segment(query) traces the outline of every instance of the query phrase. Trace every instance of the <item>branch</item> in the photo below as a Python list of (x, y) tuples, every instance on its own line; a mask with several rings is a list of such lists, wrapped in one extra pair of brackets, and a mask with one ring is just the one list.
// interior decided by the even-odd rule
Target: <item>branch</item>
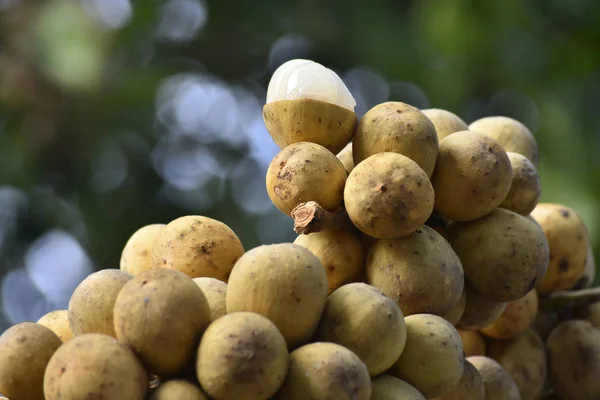
[(353, 229), (354, 227), (348, 216), (344, 210), (333, 212), (329, 212), (322, 208), (317, 202), (309, 201), (310, 202), (300, 203), (292, 210), (291, 215), (294, 220), (294, 230), (299, 234), (308, 234), (333, 229)]
[(592, 288), (569, 291), (563, 291), (551, 293), (548, 297), (540, 299), (540, 307), (545, 308), (558, 309), (566, 307), (578, 307), (588, 305), (593, 302), (600, 301), (600, 287), (594, 287)]

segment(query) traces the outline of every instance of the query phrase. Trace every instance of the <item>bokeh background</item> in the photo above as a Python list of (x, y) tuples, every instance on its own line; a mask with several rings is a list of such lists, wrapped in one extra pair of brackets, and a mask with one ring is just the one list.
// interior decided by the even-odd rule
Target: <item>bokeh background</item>
[(261, 112), (270, 76), (281, 63), (293, 58), (311, 58), (337, 71), (356, 99), (358, 114), (385, 100), (400, 100), (421, 108), (436, 107), (451, 110), (469, 122), (486, 115), (506, 115), (519, 119), (533, 131), (540, 145), (543, 201), (564, 202), (585, 217), (596, 251), (599, 245), (600, 153), (600, 2), (594, 0), (502, 1), (481, 2), (474, 0), (417, 1), (227, 0), (0, 0), (0, 332), (12, 323), (36, 319), (52, 309), (65, 308), (73, 289), (89, 273), (100, 268), (117, 268), (122, 248), (135, 229), (150, 223), (166, 223), (181, 215), (198, 214), (220, 219), (237, 232), (247, 249), (260, 244), (294, 240), (291, 219), (278, 212), (268, 199), (263, 179), (267, 166), (278, 150), (264, 127)]

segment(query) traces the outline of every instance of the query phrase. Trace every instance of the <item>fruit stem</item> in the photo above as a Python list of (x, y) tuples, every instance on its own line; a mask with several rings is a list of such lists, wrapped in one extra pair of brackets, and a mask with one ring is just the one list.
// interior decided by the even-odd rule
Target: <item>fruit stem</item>
[(337, 229), (353, 229), (353, 225), (348, 216), (344, 210), (334, 212), (330, 212), (324, 209), (316, 201), (308, 201), (297, 205), (292, 211), (291, 215), (294, 220), (294, 229), (297, 234), (307, 234), (319, 232), (324, 230)]
[(566, 307), (578, 307), (588, 305), (593, 302), (600, 301), (600, 287), (595, 287), (584, 289), (579, 290), (561, 291), (552, 293), (546, 297), (540, 299), (541, 304), (541, 308), (559, 309)]

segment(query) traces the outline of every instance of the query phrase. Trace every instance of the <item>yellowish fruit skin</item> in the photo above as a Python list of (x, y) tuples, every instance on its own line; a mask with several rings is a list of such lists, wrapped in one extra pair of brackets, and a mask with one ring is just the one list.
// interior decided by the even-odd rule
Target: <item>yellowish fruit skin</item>
[(44, 372), (53, 354), (62, 344), (61, 340), (48, 328), (39, 324), (30, 322), (23, 322), (8, 328), (0, 337), (0, 392), (13, 399), (44, 400), (43, 386)]
[(451, 324), (441, 317), (429, 314), (415, 314), (405, 318), (407, 330), (407, 345), (399, 359), (391, 369), (391, 373), (395, 376), (406, 381), (417, 389), (427, 398), (434, 398), (457, 386), (463, 374), (464, 368), (463, 348), (459, 334)]
[(235, 263), (244, 253), (244, 248), (236, 234), (226, 224), (211, 218), (200, 216), (183, 216), (172, 221), (157, 234), (152, 249), (153, 267), (173, 269), (184, 273), (192, 278), (203, 277), (212, 277), (226, 282)]
[(488, 214), (498, 207), (505, 199), (509, 192), (512, 179), (512, 173), (510, 161), (506, 153), (499, 144), (482, 134), (470, 131), (462, 131), (451, 134), (439, 144), (439, 153), (436, 168), (431, 180), (435, 193), (435, 210), (452, 221), (469, 221), (478, 219)]
[(121, 253), (120, 268), (122, 271), (127, 272), (134, 276), (153, 267), (152, 256), (152, 249), (154, 241), (159, 232), (167, 225), (163, 224), (151, 224), (143, 227), (134, 232), (127, 242)]
[(438, 139), (440, 142), (449, 135), (456, 132), (468, 130), (468, 125), (459, 117), (453, 113), (446, 110), (433, 108), (435, 109), (427, 109), (421, 110), (431, 121), (435, 127)]
[(511, 375), (520, 391), (522, 400), (537, 400), (543, 391), (547, 376), (547, 364), (544, 345), (541, 339), (537, 333), (530, 329), (528, 329), (523, 332), (514, 338), (509, 340), (492, 340), (488, 345), (488, 356), (496, 361)]
[(110, 399), (115, 400), (144, 400), (148, 387), (148, 376), (142, 365), (127, 346), (107, 335), (91, 333), (78, 336), (61, 346), (52, 357), (48, 365), (44, 378), (44, 392), (46, 400)]
[(519, 390), (514, 380), (504, 368), (494, 360), (488, 357), (480, 356), (467, 357), (466, 361), (470, 362), (478, 371), (483, 379), (485, 394), (485, 400), (521, 400)]
[(402, 154), (416, 162), (430, 178), (434, 169), (438, 153), (438, 139), (434, 125), (421, 111), (414, 107), (401, 102), (384, 102), (366, 112), (359, 122), (353, 140), (353, 156), (355, 165), (373, 155), (384, 152), (393, 152)]
[(226, 299), (227, 285), (226, 283), (215, 278), (202, 277), (192, 279), (200, 288), (207, 299), (210, 310), (211, 322), (226, 314)]
[(397, 302), (405, 316), (420, 313), (429, 313), (439, 315), (445, 315), (457, 303), (462, 295), (464, 284), (464, 275), (461, 263), (447, 241), (433, 229), (426, 226), (422, 226), (412, 234), (406, 237), (392, 240), (377, 240), (369, 249), (366, 265), (367, 279), (368, 283), (376, 287), (393, 300)]
[(196, 371), (199, 382), (208, 395), (216, 399), (232, 400), (237, 399), (258, 400), (267, 399), (274, 395), (282, 384), (288, 370), (289, 356), (285, 340), (274, 324), (266, 318), (258, 314), (249, 312), (237, 312), (225, 315), (212, 323), (203, 335), (197, 352)]
[(178, 271), (166, 269), (153, 269), (137, 275), (123, 287), (116, 300), (114, 310), (114, 324), (118, 340), (130, 347), (149, 371), (160, 376), (174, 376), (182, 372), (192, 364), (195, 350), (202, 334), (210, 322), (210, 308), (202, 290), (186, 275)]
[(548, 294), (555, 291), (567, 290), (574, 286), (584, 272), (589, 246), (588, 231), (584, 223), (575, 211), (568, 207), (563, 205), (548, 203), (541, 203), (532, 211), (531, 215), (542, 228), (548, 242), (550, 253), (550, 257), (546, 273), (537, 287), (539, 294)]
[(338, 344), (322, 342), (315, 342), (300, 347), (291, 353), (289, 371), (281, 388), (275, 398), (283, 400), (332, 399), (342, 399), (367, 400), (371, 399), (371, 382), (366, 365), (353, 352)]
[(424, 396), (415, 388), (406, 382), (396, 377), (389, 375), (380, 375), (372, 379), (372, 391), (371, 400), (426, 400)]
[(81, 282), (75, 290), (70, 299), (68, 307), (68, 316), (70, 328), (74, 335), (79, 335), (87, 333), (99, 333), (111, 336), (116, 337), (113, 321), (113, 310), (116, 299), (121, 289), (133, 276), (126, 272), (115, 269), (106, 269), (94, 273), (90, 275)]
[(518, 335), (529, 327), (534, 321), (538, 311), (538, 298), (536, 290), (534, 288), (522, 298), (508, 303), (503, 313), (491, 324), (481, 329), (481, 332), (488, 337), (496, 339), (509, 339)]
[(327, 299), (327, 276), (319, 259), (307, 249), (301, 246), (289, 243), (262, 245), (247, 252), (236, 264), (231, 274), (226, 297), (227, 313), (243, 311), (255, 312), (268, 318), (276, 325), (283, 335), (290, 349), (308, 341), (315, 331)]
[(446, 392), (441, 396), (434, 400), (485, 400), (485, 389), (482, 377), (478, 370), (468, 361), (465, 360), (464, 365), (464, 373), (458, 385), (454, 388)]
[(68, 315), (68, 310), (57, 310), (48, 313), (41, 317), (37, 322), (37, 323), (46, 327), (53, 331), (63, 342), (67, 342), (74, 337), (73, 333), (70, 328), (69, 324)]
[(433, 211), (434, 193), (430, 182), (424, 171), (411, 159), (398, 153), (384, 152), (369, 157), (356, 166), (348, 177), (344, 191), (344, 202), (347, 213), (354, 224), (360, 231), (375, 238), (390, 239), (408, 236), (425, 223)]
[(582, 276), (574, 286), (573, 289), (577, 290), (579, 289), (588, 288), (592, 286), (595, 280), (596, 272), (596, 268), (595, 257), (593, 251), (593, 246), (590, 244), (588, 251), (584, 273)]
[(598, 377), (600, 373), (600, 331), (587, 321), (577, 320), (561, 322), (549, 336), (546, 343), (549, 371), (549, 379), (555, 393), (565, 400), (586, 400), (600, 398), (600, 381)]
[(477, 291), (488, 298), (502, 302), (514, 301), (524, 296), (540, 282), (545, 273), (549, 258), (548, 243), (539, 225), (525, 217), (505, 209), (497, 209), (486, 216), (475, 221), (452, 224), (449, 232), (450, 242), (462, 263), (466, 278)]
[(453, 325), (456, 325), (460, 320), (464, 312), (466, 305), (466, 294), (464, 288), (461, 296), (454, 306), (446, 313), (441, 316), (448, 321)]
[(507, 303), (494, 300), (483, 296), (479, 293), (469, 284), (465, 283), (466, 304), (462, 317), (456, 325), (457, 328), (463, 330), (478, 330), (490, 324), (500, 316), (506, 307)]
[(483, 117), (473, 122), (469, 126), (469, 130), (480, 132), (493, 139), (497, 142), (508, 152), (513, 152), (521, 154), (528, 158), (536, 167), (538, 164), (538, 147), (534, 137), (527, 127), (517, 120), (507, 117), (501, 116)]
[(541, 195), (541, 182), (535, 167), (526, 157), (520, 154), (511, 152), (507, 152), (511, 164), (512, 172), (512, 178), (510, 190), (504, 201), (500, 205), (500, 207), (513, 211), (524, 216), (528, 216), (538, 203)]
[(343, 107), (330, 103), (314, 99), (304, 98), (302, 99), (276, 101), (265, 105), (263, 109), (263, 118), (268, 131), (275, 142), (282, 149), (294, 143), (301, 142), (310, 142), (318, 144), (326, 148), (333, 153), (337, 153), (342, 150), (352, 137), (357, 123), (357, 117), (355, 113)]
[(345, 230), (324, 230), (324, 231), (298, 236), (293, 243), (302, 246), (306, 248), (319, 258), (324, 268), (327, 275), (328, 285), (328, 294), (330, 294), (335, 290), (341, 286), (358, 280), (363, 272), (365, 264), (366, 253), (359, 239), (355, 233)]
[(337, 154), (337, 158), (341, 161), (345, 168), (348, 173), (350, 173), (353, 169), (355, 165), (354, 163), (353, 156), (352, 143), (350, 142)]
[(286, 147), (278, 153), (270, 163), (266, 176), (266, 186), (268, 195), (275, 206), (285, 214), (290, 215), (292, 210), (300, 203), (314, 200), (326, 210), (333, 211), (342, 206), (344, 187), (347, 177), (347, 173), (342, 163), (335, 155), (325, 148), (317, 144), (308, 142), (299, 142)]
[(486, 342), (483, 336), (477, 331), (472, 331), (458, 330), (459, 335), (463, 346), (465, 357), (476, 356), (486, 356)]
[(364, 283), (353, 283), (340, 287), (329, 296), (315, 336), (317, 341), (337, 343), (351, 350), (365, 363), (371, 377), (377, 376), (390, 368), (397, 360), (405, 347), (406, 339), (406, 329), (403, 313), (395, 302), (387, 297), (379, 290)]
[(190, 382), (183, 380), (170, 380), (159, 385), (159, 386), (152, 394), (149, 398), (149, 400), (209, 400), (209, 399), (198, 386)]

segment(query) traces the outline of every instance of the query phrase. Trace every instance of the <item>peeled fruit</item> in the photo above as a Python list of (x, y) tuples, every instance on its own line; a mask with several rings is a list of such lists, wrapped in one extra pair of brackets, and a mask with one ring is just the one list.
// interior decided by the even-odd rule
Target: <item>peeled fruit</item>
[(406, 382), (400, 379), (390, 375), (381, 375), (372, 379), (372, 389), (371, 400), (426, 400), (424, 396), (415, 388)]
[(282, 64), (274, 73), (269, 83), (266, 104), (263, 109), (263, 118), (268, 131), (275, 142), (281, 149), (291, 144), (304, 141), (320, 144), (332, 152), (337, 153), (347, 144), (353, 135), (357, 120), (354, 110), (356, 103), (354, 99), (343, 82), (336, 73), (310, 60), (295, 59)]
[(355, 165), (354, 163), (353, 156), (352, 143), (350, 142), (337, 154), (337, 158), (341, 161), (345, 168), (348, 173), (350, 173), (353, 169)]
[(120, 262), (120, 269), (133, 275), (136, 275), (153, 267), (152, 256), (152, 248), (157, 234), (167, 225), (163, 224), (151, 224), (138, 229), (128, 240), (122, 252)]
[(199, 216), (183, 216), (172, 221), (159, 232), (152, 247), (152, 259), (154, 268), (166, 268), (176, 270), (184, 273), (192, 278), (201, 277), (212, 277), (220, 280), (227, 281), (229, 274), (235, 263), (244, 253), (244, 249), (238, 237), (228, 226), (221, 222), (207, 217)]
[(439, 154), (432, 182), (435, 193), (435, 210), (447, 218), (454, 221), (471, 221), (482, 217), (488, 214), (498, 207), (505, 199), (509, 192), (512, 178), (512, 173), (510, 161), (506, 153), (498, 143), (480, 133), (469, 131), (460, 131), (452, 134), (441, 142), (439, 148)]
[(235, 312), (226, 315), (213, 322), (203, 335), (198, 349), (196, 365), (197, 377), (203, 389), (214, 399), (229, 400), (244, 399), (251, 400), (263, 400), (272, 397), (282, 384), (288, 369), (289, 357), (286, 342), (274, 324), (266, 318), (258, 314), (249, 312)]
[(523, 332), (514, 338), (509, 340), (491, 340), (488, 346), (488, 356), (498, 362), (513, 378), (520, 392), (522, 400), (534, 400), (538, 399), (544, 388), (547, 376), (546, 358), (544, 345), (541, 339), (537, 333), (530, 329), (528, 329)]
[(508, 303), (503, 313), (491, 324), (481, 329), (482, 333), (489, 337), (497, 339), (509, 339), (515, 337), (529, 327), (534, 321), (538, 311), (538, 300), (537, 293), (534, 289), (520, 299)]
[(327, 299), (327, 277), (323, 266), (317, 257), (304, 247), (288, 243), (263, 245), (246, 252), (236, 264), (231, 274), (226, 297), (227, 312), (249, 311), (258, 313), (270, 319), (278, 328), (287, 342), (289, 348), (293, 348), (309, 339), (315, 331)]
[(54, 352), (63, 344), (56, 334), (46, 327), (36, 323), (28, 322), (23, 322), (8, 328), (0, 337), (0, 392), (12, 399), (44, 400), (43, 386), (44, 372)]
[(130, 400), (144, 400), (148, 387), (148, 374), (129, 348), (109, 335), (91, 333), (78, 336), (61, 346), (52, 357), (47, 367), (44, 378), (44, 392), (46, 400), (69, 400), (92, 399)]
[(211, 321), (213, 321), (221, 316), (226, 314), (226, 298), (227, 284), (224, 282), (214, 278), (204, 277), (199, 278), (194, 278), (193, 280), (202, 291), (205, 296), (209, 306), (210, 310)]
[(300, 203), (310, 201), (315, 201), (327, 211), (333, 211), (341, 207), (343, 203), (344, 186), (347, 178), (347, 172), (340, 160), (332, 153), (324, 147), (314, 143), (300, 142), (289, 145), (279, 152), (272, 161), (267, 171), (266, 178), (267, 193), (275, 206), (285, 214), (290, 215), (292, 210)]
[[(210, 321), (210, 308), (202, 290), (186, 275), (178, 271), (160, 268), (141, 273), (125, 284), (118, 296), (114, 308), (114, 324), (118, 340), (131, 348), (149, 371), (160, 376), (175, 376), (193, 364), (194, 353), (201, 336)], [(156, 321), (165, 321), (157, 324)]]
[(474, 356), (486, 356), (486, 342), (483, 336), (477, 331), (470, 331), (458, 330), (461, 340), (465, 356), (467, 357)]
[(365, 113), (359, 122), (353, 140), (353, 156), (355, 165), (373, 155), (384, 152), (390, 152), (399, 153), (413, 160), (430, 177), (433, 172), (438, 154), (438, 139), (434, 125), (421, 111), (414, 107), (401, 102), (385, 102), (374, 107)]
[(334, 229), (298, 236), (293, 243), (302, 246), (306, 248), (319, 258), (324, 268), (327, 275), (328, 285), (328, 293), (332, 292), (336, 289), (345, 284), (357, 281), (363, 272), (365, 263), (365, 250), (355, 233), (345, 230), (332, 230)]
[(470, 362), (479, 372), (482, 378), (484, 384), (485, 400), (521, 400), (518, 388), (514, 380), (506, 370), (499, 364), (491, 358), (482, 356), (467, 357), (466, 361)]
[(536, 167), (538, 163), (538, 147), (534, 137), (527, 127), (517, 120), (508, 117), (500, 116), (491, 116), (482, 118), (473, 122), (469, 126), (469, 130), (483, 133), (497, 142), (508, 152), (513, 152), (521, 154), (528, 158)]
[(406, 340), (406, 329), (402, 312), (396, 303), (375, 288), (364, 283), (352, 283), (341, 287), (333, 292), (328, 298), (316, 335), (317, 341), (330, 342), (339, 344), (354, 352), (365, 364), (371, 377), (378, 375), (389, 369), (398, 359), (404, 348)]
[(198, 386), (190, 382), (183, 380), (170, 380), (159, 385), (149, 398), (149, 400), (209, 400), (209, 399)]
[(501, 203), (500, 207), (505, 208), (525, 216), (529, 215), (533, 210), (537, 204), (541, 194), (541, 183), (535, 167), (532, 162), (524, 156), (518, 153), (508, 152), (507, 154), (510, 160), (512, 171), (512, 180), (510, 190), (504, 201)]
[(65, 342), (73, 338), (74, 336), (69, 324), (68, 315), (68, 310), (57, 310), (48, 313), (41, 317), (37, 322), (39, 324), (44, 326), (48, 328), (52, 331), (64, 342)]
[(305, 345), (293, 351), (290, 355), (289, 372), (276, 398), (283, 400), (327, 399), (346, 400), (371, 400), (371, 382), (367, 368), (356, 354), (344, 347), (337, 344), (324, 342), (317, 342)]
[(468, 361), (465, 360), (464, 365), (464, 373), (458, 385), (454, 388), (446, 392), (441, 396), (435, 400), (485, 400), (485, 389), (482, 377), (478, 370)]
[(113, 321), (113, 310), (115, 302), (119, 293), (122, 288), (133, 276), (126, 272), (114, 269), (106, 269), (94, 273), (90, 275), (81, 282), (75, 290), (70, 299), (68, 309), (68, 315), (70, 327), (74, 335), (80, 335), (86, 333), (100, 333), (116, 337)]
[(454, 252), (449, 243), (436, 231), (426, 226), (422, 226), (412, 234), (402, 238), (390, 240), (378, 240), (370, 247), (367, 258), (366, 269), (368, 283), (378, 288), (387, 296), (396, 301), (405, 315), (421, 313), (429, 313), (439, 315), (445, 315), (458, 302), (463, 292), (464, 276), (460, 260)]
[(600, 331), (587, 321), (577, 320), (561, 322), (550, 335), (546, 343), (548, 359), (550, 382), (555, 393), (565, 400), (587, 400), (600, 398), (600, 381), (598, 377), (600, 373)]
[(392, 374), (406, 381), (413, 386), (427, 398), (435, 398), (457, 386), (461, 379), (464, 369), (463, 350), (460, 337), (455, 328), (446, 320), (438, 316), (427, 314), (415, 314), (405, 318), (407, 333), (407, 344), (399, 359), (391, 369)]
[(500, 302), (483, 296), (479, 293), (469, 284), (465, 283), (466, 304), (462, 317), (456, 325), (460, 330), (478, 330), (490, 324), (499, 317), (507, 306), (507, 302)]
[(466, 305), (466, 294), (463, 287), (463, 291), (457, 303), (446, 313), (441, 316), (448, 321), (453, 325), (456, 325), (460, 320), (464, 312)]
[[(528, 218), (504, 209), (497, 209), (488, 215), (477, 220), (463, 223), (455, 223), (451, 225), (449, 233), (450, 242), (462, 263), (466, 277), (472, 286), (482, 295), (494, 300), (502, 302), (517, 300), (536, 287), (544, 275), (549, 258), (548, 243), (540, 226)], [(467, 294), (467, 308), (469, 302)]]
[(546, 273), (537, 288), (540, 294), (546, 294), (556, 291), (569, 289), (574, 286), (584, 273), (589, 247), (588, 231), (585, 225), (577, 213), (570, 208), (559, 204), (541, 203), (533, 211), (531, 215), (543, 230), (549, 246), (550, 258)]
[(425, 223), (431, 214), (434, 202), (434, 192), (426, 173), (411, 159), (398, 153), (384, 152), (369, 157), (356, 166), (348, 177), (344, 191), (344, 201), (346, 210), (354, 225), (365, 234), (379, 239), (392, 239), (409, 235)]
[(434, 124), (438, 139), (440, 142), (449, 135), (456, 132), (468, 130), (468, 125), (459, 117), (453, 113), (446, 110), (433, 108), (435, 109), (427, 109), (421, 110), (431, 121)]

